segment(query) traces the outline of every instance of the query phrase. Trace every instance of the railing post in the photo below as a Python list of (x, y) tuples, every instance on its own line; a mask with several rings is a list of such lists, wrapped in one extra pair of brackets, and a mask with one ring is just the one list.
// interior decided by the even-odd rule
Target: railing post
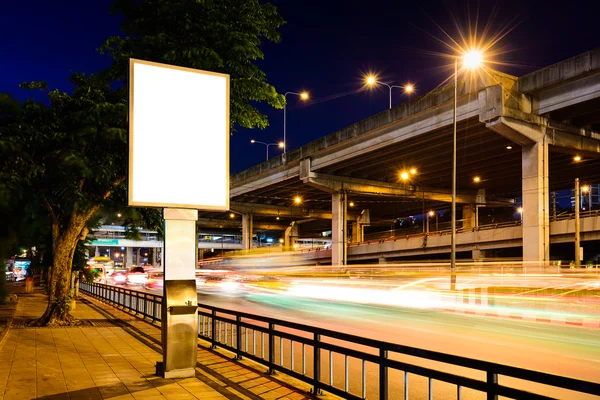
[(242, 345), (241, 324), (241, 318), (240, 316), (236, 316), (236, 355), (237, 353), (236, 359), (241, 361), (242, 357)]
[(497, 374), (492, 372), (493, 371), (487, 371), (486, 375), (488, 388), (487, 391), (487, 400), (497, 400), (498, 398), (496, 391), (497, 389), (498, 380), (498, 376)]
[(275, 363), (275, 340), (274, 329), (275, 325), (273, 323), (269, 323), (268, 328), (268, 341), (269, 345), (268, 362), (268, 368), (269, 366), (268, 374), (271, 375), (275, 372), (273, 367)]
[(380, 347), (379, 352), (379, 396), (380, 400), (388, 400), (388, 374), (387, 363), (388, 351)]
[(216, 310), (212, 310), (211, 327), (211, 348), (214, 349), (217, 347), (216, 344)]
[(152, 321), (153, 323), (156, 321), (157, 309), (157, 302), (155, 298), (153, 298), (152, 303)]
[(144, 302), (143, 311), (144, 317), (146, 317), (148, 316), (147, 312), (147, 308), (148, 302), (147, 296), (148, 295), (144, 294)]
[(317, 333), (314, 333), (313, 348), (313, 387), (312, 392), (315, 396), (320, 394), (320, 372), (321, 368), (320, 351), (320, 347), (319, 343), (321, 339), (321, 335)]

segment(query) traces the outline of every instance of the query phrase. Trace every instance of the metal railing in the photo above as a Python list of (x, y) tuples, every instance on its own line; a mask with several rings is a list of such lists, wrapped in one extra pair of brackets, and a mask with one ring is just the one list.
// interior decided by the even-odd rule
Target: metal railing
[[(425, 377), (427, 383), (420, 388), (428, 393), (428, 399), (433, 398), (433, 382), (440, 381), (456, 386), (456, 399), (462, 399), (462, 390), (466, 388), (485, 393), (488, 399), (496, 399), (500, 396), (519, 399), (551, 399), (558, 394), (561, 398), (569, 398), (576, 394), (588, 394), (600, 399), (600, 383), (586, 381), (469, 358), (397, 344), (268, 317), (199, 304), (198, 309), (198, 337), (210, 343), (212, 347), (221, 347), (234, 353), (237, 358), (245, 357), (266, 366), (269, 373), (279, 371), (312, 385), (311, 393), (326, 391), (346, 399), (365, 399), (368, 392), (378, 391), (380, 399), (387, 400), (390, 393), (390, 373), (398, 379), (395, 385), (400, 385), (404, 400), (409, 398), (411, 376)], [(161, 296), (109, 285), (81, 283), (80, 290), (119, 307), (158, 322), (161, 317)], [(503, 382), (518, 380), (518, 386), (531, 386), (537, 389), (535, 393), (524, 389), (500, 383), (500, 377)], [(367, 369), (376, 371), (377, 382), (369, 387), (367, 382)], [(439, 369), (422, 366), (432, 361), (436, 362)], [(458, 366), (460, 371), (468, 369), (470, 373), (448, 372)], [(338, 374), (343, 371), (342, 380)]]

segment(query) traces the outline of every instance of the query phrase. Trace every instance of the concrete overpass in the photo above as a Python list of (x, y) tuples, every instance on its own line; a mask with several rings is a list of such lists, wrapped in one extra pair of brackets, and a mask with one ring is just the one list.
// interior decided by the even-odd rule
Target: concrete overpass
[[(332, 230), (332, 263), (344, 265), (357, 250), (348, 249), (347, 236), (351, 232), (352, 241), (361, 242), (363, 227), (400, 215), (445, 207), (449, 201), (452, 165), (452, 135), (454, 88), (450, 84), (289, 152), (231, 176), (231, 208), (242, 215), (243, 248), (250, 248), (251, 234), (259, 223), (286, 224), (286, 244), (303, 229)], [(600, 182), (600, 49), (596, 49), (519, 78), (488, 69), (476, 74), (460, 73), (457, 103), (458, 151), (457, 180), (463, 219), (467, 219), (481, 207), (514, 207), (516, 198), (522, 198), (523, 220), (520, 237), (511, 239), (522, 241), (524, 260), (546, 262), (550, 259), (550, 192), (570, 188), (576, 176), (587, 182)], [(414, 169), (419, 172), (406, 181), (399, 180), (400, 169)], [(226, 220), (226, 214), (204, 213), (203, 218)], [(300, 204), (293, 203), (295, 195), (303, 198)], [(580, 162), (573, 162), (573, 154), (582, 158)], [(474, 176), (482, 177), (478, 183), (473, 181)]]
[[(348, 263), (380, 263), (395, 262), (407, 257), (448, 254), (450, 250), (450, 229), (428, 233), (398, 234), (392, 236), (382, 237), (361, 242), (348, 244)], [(471, 252), (470, 260), (484, 260), (490, 250), (517, 248), (523, 246), (523, 230), (520, 221), (509, 222), (457, 229), (457, 252)], [(268, 253), (270, 264), (293, 265), (332, 264), (332, 250), (324, 247), (314, 247), (316, 248), (293, 251)], [(550, 242), (553, 244), (573, 242), (575, 227), (573, 215), (568, 215), (550, 223)], [(581, 224), (581, 239), (584, 246), (591, 241), (600, 241), (600, 210), (582, 213)], [(264, 265), (266, 254), (255, 255), (251, 254), (233, 256), (232, 265)], [(204, 265), (227, 265), (230, 261), (223, 261), (220, 257), (212, 260), (206, 260)]]

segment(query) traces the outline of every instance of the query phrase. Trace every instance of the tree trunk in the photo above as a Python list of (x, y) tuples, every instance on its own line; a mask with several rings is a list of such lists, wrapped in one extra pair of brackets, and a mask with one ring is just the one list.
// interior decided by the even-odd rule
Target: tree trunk
[(48, 306), (43, 316), (33, 324), (37, 326), (54, 325), (66, 325), (76, 323), (75, 319), (69, 314), (69, 310), (71, 299), (71, 279), (73, 256), (82, 234), (87, 232), (86, 226), (89, 219), (96, 210), (91, 210), (82, 215), (71, 214), (70, 222), (67, 227), (58, 234), (55, 241), (52, 271), (48, 287), (49, 291)]

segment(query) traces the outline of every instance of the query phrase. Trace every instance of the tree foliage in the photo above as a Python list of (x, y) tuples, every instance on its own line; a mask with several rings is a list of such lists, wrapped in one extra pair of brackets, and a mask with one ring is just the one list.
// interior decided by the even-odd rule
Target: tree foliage
[[(38, 248), (52, 255), (52, 270), (48, 281), (49, 305), (39, 324), (69, 323), (70, 279), (73, 265), (82, 265), (82, 242), (87, 237), (89, 228), (98, 221), (101, 209), (106, 213), (122, 213), (126, 226), (154, 228), (162, 224), (158, 210), (127, 208), (125, 187), (128, 152), (127, 143), (127, 78), (129, 57), (226, 73), (231, 75), (231, 124), (249, 128), (265, 128), (269, 121), (254, 107), (253, 102), (265, 102), (275, 107), (282, 108), (284, 99), (266, 80), (265, 74), (253, 62), (264, 57), (260, 47), (262, 40), (279, 41), (278, 29), (284, 22), (273, 5), (253, 0), (115, 0), (112, 11), (123, 13), (125, 37), (111, 37), (101, 46), (101, 51), (110, 55), (114, 61), (111, 67), (94, 75), (74, 74), (71, 79), (75, 89), (70, 93), (55, 89), (50, 91), (45, 82), (31, 82), (20, 85), (24, 89), (43, 92), (46, 96), (42, 101), (31, 99), (21, 104), (8, 95), (0, 95), (0, 215), (6, 223), (0, 231), (0, 250), (8, 251), (18, 245)], [(136, 229), (128, 229), (128, 235), (135, 237)]]
[(99, 50), (110, 55), (114, 60), (110, 73), (112, 79), (124, 81), (127, 77), (129, 59), (134, 58), (229, 74), (231, 78), (230, 111), (233, 133), (236, 124), (245, 128), (264, 128), (268, 126), (267, 117), (259, 112), (250, 102), (265, 102), (276, 108), (282, 108), (285, 100), (282, 95), (277, 93), (275, 87), (267, 83), (265, 73), (253, 62), (265, 57), (260, 47), (263, 40), (278, 42), (281, 34), (276, 30), (285, 22), (271, 3), (261, 3), (257, 0), (115, 0), (112, 11), (121, 13), (124, 19), (122, 29), (126, 36), (110, 37)]

